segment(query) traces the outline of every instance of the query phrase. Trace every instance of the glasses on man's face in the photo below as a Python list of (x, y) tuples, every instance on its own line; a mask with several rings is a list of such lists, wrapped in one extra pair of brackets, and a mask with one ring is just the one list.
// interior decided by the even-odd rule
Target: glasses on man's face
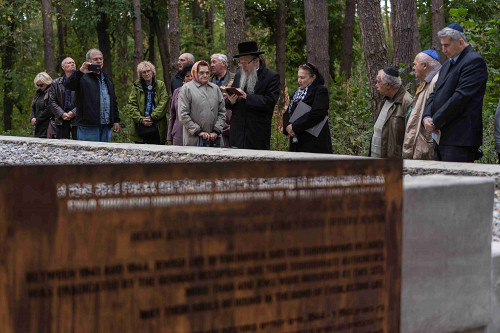
[(252, 60), (248, 62), (241, 61), (240, 60), (239, 65), (245, 67), (249, 65), (250, 63), (254, 62), (256, 58), (253, 58)]
[(92, 61), (103, 61), (103, 57), (97, 57), (95, 58), (91, 58)]

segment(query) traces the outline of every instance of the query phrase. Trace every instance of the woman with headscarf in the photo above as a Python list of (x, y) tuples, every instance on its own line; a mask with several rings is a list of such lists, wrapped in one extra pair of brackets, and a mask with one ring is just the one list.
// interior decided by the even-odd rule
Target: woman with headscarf
[[(167, 135), (167, 141), (174, 145), (183, 146), (183, 127), (179, 120), (178, 113), (178, 101), (179, 93), (182, 88), (182, 86), (176, 89), (175, 89), (172, 96), (172, 100), (170, 108), (170, 114), (168, 130)], [(185, 64), (180, 72), (180, 75), (183, 79), (183, 85), (191, 81), (192, 77), (191, 72), (193, 66), (192, 62), (191, 63)]]
[(31, 125), (35, 126), (34, 137), (41, 138), (47, 138), (47, 131), (50, 121), (53, 116), (48, 104), (49, 92), (51, 88), (52, 80), (49, 74), (45, 72), (41, 72), (36, 75), (34, 79), (34, 83), (37, 90), (34, 97), (32, 101), (32, 106), (30, 116)]
[[(290, 143), (289, 150), (297, 152), (326, 153), (332, 154), (332, 147), (330, 131), (328, 121), (329, 98), (327, 89), (324, 85), (324, 80), (322, 76), (314, 65), (309, 62), (299, 66), (298, 73), (298, 79), (299, 87), (294, 94), (287, 110), (283, 116), (283, 133), (290, 136)], [(310, 109), (295, 120), (293, 115), (300, 103), (300, 109), (305, 110)], [(317, 125), (317, 133), (312, 129)], [(293, 122), (289, 121), (293, 118)]]
[(148, 61), (143, 61), (137, 65), (137, 74), (139, 78), (134, 84), (132, 91), (129, 97), (129, 110), (134, 125), (130, 130), (130, 139), (137, 143), (156, 144), (165, 144), (168, 126), (167, 124), (168, 96), (164, 82), (156, 79), (156, 73), (155, 66)]
[(220, 137), (226, 118), (225, 102), (218, 86), (209, 82), (210, 76), (210, 65), (205, 61), (199, 61), (193, 65), (191, 72), (193, 80), (183, 86), (179, 94), (178, 107), (179, 119), (183, 126), (183, 146), (212, 146), (215, 142), (220, 141)]

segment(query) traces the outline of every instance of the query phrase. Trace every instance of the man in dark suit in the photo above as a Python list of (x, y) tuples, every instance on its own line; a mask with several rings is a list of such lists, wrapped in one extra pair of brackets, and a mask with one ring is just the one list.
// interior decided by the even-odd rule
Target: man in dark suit
[(238, 44), (238, 48), (239, 54), (235, 55), (234, 58), (240, 58), (240, 72), (236, 74), (232, 87), (237, 88), (239, 94), (233, 94), (227, 97), (226, 104), (226, 108), (231, 109), (232, 113), (230, 125), (230, 146), (238, 148), (270, 150), (271, 124), (274, 108), (278, 100), (280, 92), (280, 79), (277, 73), (266, 68), (263, 58), (258, 57), (265, 52), (258, 51), (257, 43), (251, 41)]
[(441, 43), (443, 52), (449, 59), (442, 67), (433, 92), (430, 96), (426, 105), (423, 116), (423, 124), (426, 130), (434, 135), (434, 159), (439, 161), (472, 162), (476, 159), (479, 147), (482, 143), (482, 107), (488, 75), (485, 61), (466, 41), (463, 30), (459, 24), (455, 23), (443, 29), (438, 33)]

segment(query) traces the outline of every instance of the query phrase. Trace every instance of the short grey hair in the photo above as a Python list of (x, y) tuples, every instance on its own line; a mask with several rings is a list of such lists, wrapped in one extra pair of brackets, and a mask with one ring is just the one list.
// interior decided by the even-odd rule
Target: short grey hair
[(186, 53), (187, 55), (188, 60), (193, 63), (195, 62), (195, 58), (193, 54), (189, 53)]
[(432, 69), (436, 68), (440, 64), (437, 60), (425, 53), (421, 52), (417, 55), (418, 60), (422, 63), (427, 63), (430, 68)]
[(210, 59), (214, 58), (215, 57), (219, 59), (220, 61), (225, 63), (227, 67), (227, 56), (225, 54), (215, 53), (217, 54), (213, 54)]
[(379, 75), (380, 73), (382, 83), (389, 83), (392, 87), (396, 89), (401, 87), (402, 83), (402, 81), (400, 77), (394, 77), (386, 74), (384, 70), (382, 69), (379, 71)]
[(102, 56), (103, 54), (99, 49), (93, 48), (89, 50), (88, 51), (86, 55), (86, 59), (87, 61), (91, 60), (91, 53), (97, 52), (101, 53)]
[(66, 61), (66, 60), (71, 58), (72, 59), (71, 57), (67, 57), (63, 59), (61, 63), (61, 67), (63, 67), (65, 65)]
[(444, 28), (438, 32), (438, 36), (441, 40), (442, 39), (446, 37), (450, 37), (450, 39), (454, 41), (458, 41), (459, 39), (463, 39), (466, 43), (467, 41), (464, 33), (457, 30), (450, 28), (446, 27)]

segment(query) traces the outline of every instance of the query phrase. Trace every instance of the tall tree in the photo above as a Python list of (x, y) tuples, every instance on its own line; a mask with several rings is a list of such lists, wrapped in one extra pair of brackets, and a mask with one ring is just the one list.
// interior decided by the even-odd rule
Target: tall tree
[(363, 0), (358, 2), (358, 14), (363, 44), (363, 48), (364, 56), (370, 87), (372, 111), (375, 110), (377, 102), (380, 97), (375, 85), (376, 85), (376, 78), (379, 70), (387, 66), (389, 62), (382, 19), (380, 4), (380, 0)]
[(133, 75), (134, 81), (138, 79), (136, 69), (138, 64), (142, 61), (143, 55), (143, 35), (142, 28), (141, 9), (141, 5), (140, 0), (132, 0), (134, 11), (135, 17), (133, 21), (134, 50), (133, 57), (134, 62), (134, 66)]
[[(66, 36), (65, 21), (62, 10), (61, 4), (61, 0), (56, 0), (55, 2), (56, 14), (57, 32), (58, 46), (58, 59), (57, 63), (60, 63), (62, 62), (66, 55), (65, 54), (65, 48), (66, 40), (65, 42)], [(57, 68), (57, 64), (56, 65)]]
[(12, 97), (13, 89), (12, 69), (14, 69), (16, 45), (14, 35), (16, 28), (16, 20), (12, 19), (8, 21), (7, 26), (8, 31), (3, 40), (0, 44), (3, 46), (2, 65), (3, 91), (3, 111), (4, 131), (12, 130), (12, 118), (14, 101)]
[[(112, 65), (111, 44), (109, 30), (109, 18), (107, 13), (103, 9), (98, 15), (98, 20), (96, 26), (98, 41), (99, 48), (103, 55), (104, 60), (103, 64), (103, 68), (106, 73), (110, 76), (112, 76)], [(103, 8), (103, 0), (100, 0), (95, 2), (99, 8)]]
[(179, 0), (168, 0), (168, 22), (169, 24), (168, 31), (170, 50), (170, 69), (172, 73), (177, 72), (177, 61), (180, 54), (180, 43), (179, 20), (178, 10), (179, 4)]
[(171, 90), (170, 88), (171, 84), (170, 79), (171, 75), (170, 62), (169, 41), (168, 26), (164, 23), (159, 23), (156, 32), (157, 34), (158, 46), (163, 69), (163, 79), (166, 85), (167, 91), (169, 94)]
[(440, 40), (437, 35), (439, 31), (445, 27), (444, 5), (443, 0), (432, 0), (432, 48), (438, 52), (440, 62), (443, 63), (446, 58), (442, 51)]
[(323, 76), (325, 80), (325, 86), (329, 87), (329, 59), (328, 44), (329, 40), (328, 35), (329, 28), (328, 19), (328, 0), (304, 0), (304, 6), (306, 29), (306, 44), (307, 58), (308, 62), (314, 63), (317, 67), (319, 71)]
[(285, 65), (286, 61), (286, 0), (278, 0), (278, 10), (277, 14), (278, 18), (278, 24), (276, 36), (276, 67), (277, 71), (280, 76), (280, 85), (281, 89), (280, 93), (280, 97), (278, 101), (278, 110), (284, 110), (285, 98), (285, 79), (286, 69)]
[(237, 45), (245, 40), (245, 0), (225, 0), (225, 29), (226, 53), (228, 60), (229, 70), (233, 72), (237, 70), (237, 61), (232, 57), (238, 53)]
[(207, 44), (212, 44), (214, 40), (214, 20), (215, 0), (210, 0), (208, 8), (205, 12), (205, 29), (208, 33)]
[(52, 17), (52, 13), (51, 0), (42, 0), (42, 17), (43, 27), (44, 49), (44, 56), (45, 68), (47, 72), (52, 78), (56, 77), (55, 63), (54, 46), (53, 34)]
[(352, 61), (353, 49), (353, 44), (355, 23), (356, 3), (357, 0), (346, 0), (346, 7), (344, 21), (344, 26), (342, 42), (342, 55), (340, 67), (340, 74), (350, 78), (351, 74)]
[[(154, 16), (150, 16), (152, 17), (149, 17), (149, 27), (148, 48), (148, 60), (156, 66), (156, 62), (155, 41), (155, 27)], [(153, 13), (154, 11), (154, 7), (152, 7), (153, 9)]]
[(404, 71), (407, 75), (411, 70), (411, 65), (413, 62), (415, 55), (420, 51), (415, 46), (415, 40), (419, 40), (418, 25), (416, 25), (417, 19), (416, 7), (415, 0), (391, 0), (391, 14), (393, 34), (393, 43), (394, 49), (393, 64), (399, 67), (401, 63), (409, 67)]

